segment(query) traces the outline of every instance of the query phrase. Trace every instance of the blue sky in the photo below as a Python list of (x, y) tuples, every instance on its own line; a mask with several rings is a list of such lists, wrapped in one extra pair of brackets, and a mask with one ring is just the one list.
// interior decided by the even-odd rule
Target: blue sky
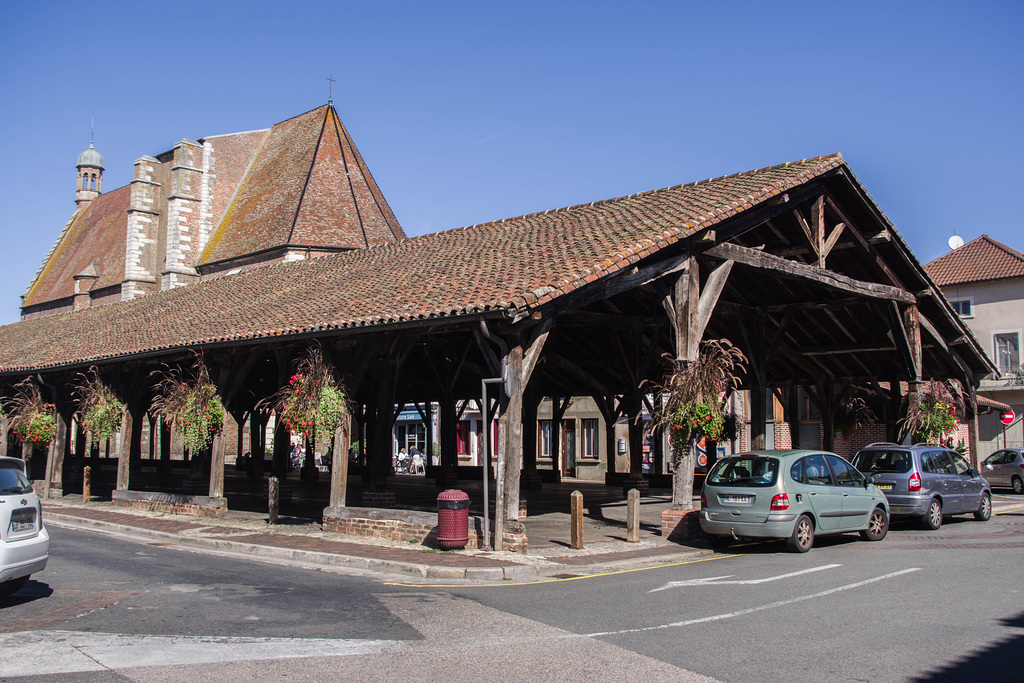
[(1001, 2), (549, 2), (183, 2), (3, 3), (0, 20), (0, 229), (8, 256), (0, 275), (0, 324), (17, 320), (20, 297), (73, 211), (76, 156), (89, 145), (90, 119), (95, 118), (95, 145), (105, 158), (104, 189), (127, 185), (136, 157), (168, 151), (178, 140), (266, 127), (325, 103), (330, 74), (334, 74), (334, 104), (409, 236), (713, 177), (839, 151), (923, 263), (942, 255), (953, 232), (968, 241), (984, 233), (1024, 251), (1019, 201), (1024, 185), (1021, 120), (1024, 109), (1024, 4)]

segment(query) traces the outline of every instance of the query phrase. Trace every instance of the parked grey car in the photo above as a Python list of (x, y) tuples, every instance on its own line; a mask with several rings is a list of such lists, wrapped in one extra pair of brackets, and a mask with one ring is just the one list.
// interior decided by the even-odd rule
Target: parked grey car
[(981, 467), (982, 474), (992, 487), (1008, 487), (1018, 494), (1024, 493), (1024, 448), (1010, 448), (998, 451), (984, 460)]
[(750, 452), (725, 458), (716, 463), (707, 476), (701, 497), (702, 508), (699, 521), (711, 547), (722, 547), (738, 539), (786, 539), (790, 551), (805, 552), (812, 547), (815, 535), (859, 532), (865, 540), (878, 541), (885, 537), (889, 523), (888, 505), (885, 496), (849, 463), (834, 453), (804, 450), (767, 450)]
[(945, 515), (973, 513), (976, 520), (985, 521), (991, 517), (991, 488), (979, 470), (973, 469), (965, 458), (957, 452), (937, 444), (917, 444), (907, 446), (890, 443), (876, 443), (862, 449), (856, 455), (853, 462), (856, 468), (873, 482), (885, 495), (889, 502), (892, 516), (904, 516), (919, 517), (925, 529), (939, 529)]

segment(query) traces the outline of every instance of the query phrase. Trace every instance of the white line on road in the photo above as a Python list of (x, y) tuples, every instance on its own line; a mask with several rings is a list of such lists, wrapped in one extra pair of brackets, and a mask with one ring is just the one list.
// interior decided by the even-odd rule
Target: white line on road
[(662, 586), (648, 591), (655, 592), (671, 588), (695, 586), (716, 585), (756, 585), (793, 577), (843, 566), (839, 564), (829, 564), (780, 575), (758, 579), (738, 580), (727, 581), (723, 579), (730, 579), (732, 575), (669, 582)]
[(658, 630), (713, 622), (746, 615), (795, 603), (834, 594), (914, 572), (918, 571), (922, 568), (909, 568), (900, 571), (811, 594), (734, 612), (659, 625), (640, 628), (582, 634), (579, 637), (599, 637)]
[(0, 634), (0, 677), (72, 673), (149, 666), (187, 665), (250, 660), (274, 660), (283, 658), (361, 655), (408, 650), (409, 645), (401, 641), (339, 639), (251, 637), (178, 636), (135, 635), (68, 631), (32, 631)]

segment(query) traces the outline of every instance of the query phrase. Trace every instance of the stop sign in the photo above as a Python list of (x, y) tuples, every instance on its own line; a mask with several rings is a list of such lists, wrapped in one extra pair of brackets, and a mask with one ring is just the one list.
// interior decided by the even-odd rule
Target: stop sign
[(1008, 425), (1012, 424), (1015, 419), (1015, 414), (1013, 410), (1009, 410), (1002, 413), (1001, 416), (1001, 421), (1004, 425)]

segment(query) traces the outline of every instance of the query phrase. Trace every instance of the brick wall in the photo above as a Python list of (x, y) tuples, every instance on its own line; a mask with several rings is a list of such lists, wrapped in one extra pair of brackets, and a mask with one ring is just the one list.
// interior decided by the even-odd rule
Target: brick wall
[(114, 490), (111, 495), (111, 502), (116, 506), (132, 509), (155, 512), (159, 512), (200, 517), (223, 517), (227, 511), (227, 502), (225, 498), (214, 498), (203, 496), (194, 496), (164, 493), (153, 493), (133, 491), (124, 491)]

